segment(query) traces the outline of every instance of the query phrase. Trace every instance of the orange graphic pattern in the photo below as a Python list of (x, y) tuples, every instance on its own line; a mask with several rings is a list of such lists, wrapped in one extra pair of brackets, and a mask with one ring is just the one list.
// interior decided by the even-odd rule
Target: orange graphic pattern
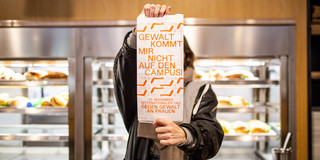
[(147, 90), (145, 90), (143, 94), (136, 94), (139, 96), (145, 96), (147, 92)]
[(159, 86), (172, 86), (173, 82), (173, 80), (171, 80), (170, 84), (162, 84)]
[[(173, 25), (172, 25), (169, 30), (159, 30), (162, 32), (172, 32), (174, 27)], [(155, 26), (156, 25), (164, 25), (164, 23), (153, 23), (151, 26), (151, 31)], [(147, 26), (143, 26), (145, 27), (141, 30), (136, 29), (138, 30), (135, 31), (140, 32), (145, 32), (147, 30)], [(180, 23), (177, 25), (177, 29), (180, 29), (181, 26), (185, 24), (184, 23)]]
[(172, 91), (168, 94), (160, 94), (160, 96), (171, 96), (173, 94), (173, 90), (170, 90)]
[(143, 84), (137, 84), (137, 86), (145, 86), (147, 82), (147, 80), (145, 80)]

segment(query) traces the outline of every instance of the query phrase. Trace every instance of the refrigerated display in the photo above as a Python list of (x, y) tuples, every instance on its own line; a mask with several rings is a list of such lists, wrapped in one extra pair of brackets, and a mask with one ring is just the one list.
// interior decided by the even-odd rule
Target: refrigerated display
[(58, 159), (68, 159), (68, 100), (69, 100), (67, 79), (68, 75), (68, 62), (65, 60), (1, 60), (0, 63), (0, 119), (0, 151), (1, 159), (35, 159), (48, 154), (53, 158)]
[[(19, 80), (0, 80), (0, 93), (9, 92), (9, 97), (5, 94), (0, 96), (12, 98), (23, 96), (29, 99), (40, 99), (45, 100), (45, 96), (54, 96), (63, 97), (65, 93), (69, 93), (68, 107), (51, 106), (47, 107), (36, 105), (38, 107), (12, 107), (6, 106), (0, 107), (1, 128), (0, 141), (1, 145), (0, 157), (12, 158), (12, 155), (28, 159), (50, 159), (49, 154), (55, 158), (78, 160), (91, 159), (122, 159), (125, 153), (127, 134), (114, 99), (112, 74), (113, 60), (122, 45), (125, 34), (135, 26), (136, 21), (70, 22), (43, 22), (10, 21), (10, 23), (1, 23), (0, 35), (1, 61), (0, 65), (9, 68), (22, 75), (34, 68), (59, 72), (64, 68), (62, 72), (68, 75), (68, 79), (47, 79), (33, 80), (31, 76), (25, 79), (17, 74), (13, 77), (23, 78)], [(271, 20), (237, 21), (185, 18), (184, 33), (196, 57), (195, 66), (195, 80), (204, 81), (211, 84), (217, 95), (222, 99), (224, 104), (218, 106), (217, 118), (230, 122), (241, 121), (246, 123), (254, 119), (260, 120), (270, 128), (268, 133), (246, 133), (240, 134), (232, 133), (226, 134), (222, 147), (216, 159), (268, 159), (271, 146), (280, 147), (287, 132), (292, 132), (291, 145), (293, 154), (296, 150), (296, 111), (295, 94), (296, 90), (295, 71), (295, 23), (291, 21)], [(294, 153), (291, 157), (295, 159)]]
[[(256, 154), (265, 159), (271, 159), (270, 149), (280, 145), (280, 126), (277, 131), (272, 125), (276, 123), (280, 124), (281, 115), (280, 100), (280, 72), (281, 64), (280, 57), (272, 58), (215, 58), (197, 59), (195, 62), (195, 71), (194, 80), (199, 81), (204, 81), (211, 84), (217, 96), (218, 102), (217, 110), (218, 108), (217, 118), (223, 127), (225, 134), (224, 139), (218, 159), (229, 158), (224, 153), (234, 150), (240, 147), (244, 150), (248, 151), (240, 153), (243, 157), (247, 156), (247, 159), (255, 159), (251, 156)], [(236, 152), (234, 152), (234, 159), (237, 159)], [(248, 153), (245, 156), (243, 153)]]

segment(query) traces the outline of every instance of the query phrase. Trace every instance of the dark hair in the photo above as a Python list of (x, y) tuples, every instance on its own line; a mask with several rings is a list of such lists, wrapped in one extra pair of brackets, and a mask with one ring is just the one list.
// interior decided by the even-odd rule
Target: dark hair
[(184, 60), (184, 69), (185, 71), (187, 67), (190, 67), (194, 69), (194, 64), (193, 66), (194, 58), (195, 60), (194, 54), (191, 49), (185, 36), (184, 37), (184, 51), (185, 55)]

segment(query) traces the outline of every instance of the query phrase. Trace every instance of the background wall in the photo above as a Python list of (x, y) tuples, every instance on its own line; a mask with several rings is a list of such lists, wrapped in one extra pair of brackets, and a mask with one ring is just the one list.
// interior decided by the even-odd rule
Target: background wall
[(292, 0), (203, 0), (199, 1), (189, 0), (160, 0), (156, 1), (140, 0), (0, 0), (0, 19), (39, 20), (106, 20), (127, 19), (134, 20), (141, 11), (144, 4), (149, 3), (159, 3), (174, 6), (173, 13), (181, 13), (185, 14), (185, 17), (206, 18), (247, 18), (270, 19), (283, 19), (294, 18), (295, 12), (294, 4)]
[(199, 18), (236, 19), (296, 19), (296, 52), (297, 60), (296, 64), (297, 68), (296, 73), (297, 77), (297, 115), (298, 119), (296, 123), (297, 125), (297, 160), (303, 159), (306, 160), (308, 157), (308, 129), (307, 84), (307, 0), (203, 0), (199, 1), (189, 0), (159, 0), (155, 1), (141, 0), (0, 0), (0, 20), (22, 20), (45, 21), (71, 21), (84, 20), (135, 20), (145, 3), (159, 3), (173, 6), (172, 13), (182, 13), (187, 17)]

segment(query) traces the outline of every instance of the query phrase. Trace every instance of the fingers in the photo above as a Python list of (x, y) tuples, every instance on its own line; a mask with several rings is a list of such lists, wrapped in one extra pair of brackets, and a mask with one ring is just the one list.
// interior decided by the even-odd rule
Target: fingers
[(150, 17), (150, 4), (147, 4), (145, 5), (143, 11), (144, 9), (144, 14), (148, 17)]
[(160, 126), (167, 126), (168, 124), (173, 123), (172, 121), (162, 118), (158, 118), (153, 122), (153, 126), (156, 128)]
[(163, 17), (165, 14), (167, 7), (166, 5), (162, 5), (162, 6), (159, 12), (159, 17)]
[(168, 6), (166, 9), (165, 15), (169, 15), (171, 10), (171, 6)]
[(155, 7), (154, 3), (153, 5), (152, 3), (150, 6), (150, 12), (149, 17), (154, 17)]
[(163, 17), (164, 15), (168, 15), (170, 14), (171, 6), (162, 5), (162, 6), (158, 4), (157, 5), (153, 4), (146, 4), (143, 9), (141, 13), (141, 14), (145, 14), (146, 17)]
[(160, 14), (158, 13), (160, 13), (161, 5), (158, 4), (155, 6), (154, 17), (159, 17)]

